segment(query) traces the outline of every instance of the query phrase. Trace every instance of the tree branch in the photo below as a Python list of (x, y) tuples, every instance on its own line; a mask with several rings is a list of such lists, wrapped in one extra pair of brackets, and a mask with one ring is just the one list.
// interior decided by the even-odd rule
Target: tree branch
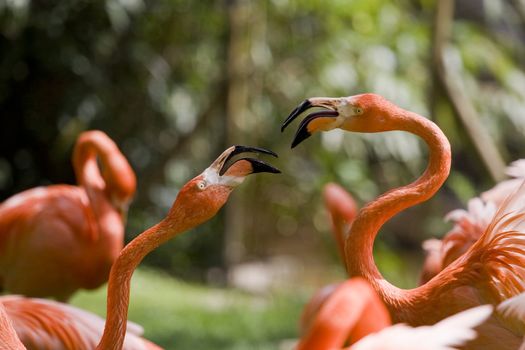
[(453, 20), (454, 4), (454, 0), (438, 0), (436, 6), (435, 25), (433, 43), (433, 68), (436, 76), (447, 98), (453, 109), (456, 116), (462, 124), (488, 172), (494, 181), (500, 181), (505, 178), (504, 171), (505, 163), (501, 155), (498, 150), (494, 141), (480, 121), (475, 109), (473, 105), (456, 80), (459, 75), (452, 75), (448, 66), (444, 58), (445, 47), (450, 36)]

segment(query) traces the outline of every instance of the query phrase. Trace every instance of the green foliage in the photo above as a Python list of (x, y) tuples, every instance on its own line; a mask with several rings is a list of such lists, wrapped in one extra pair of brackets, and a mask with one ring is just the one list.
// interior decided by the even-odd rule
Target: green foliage
[[(214, 349), (277, 349), (282, 341), (296, 337), (297, 322), (303, 300), (295, 294), (290, 293), (255, 296), (228, 289), (208, 288), (201, 286), (189, 284), (176, 280), (164, 274), (145, 269), (139, 269), (133, 276), (129, 320), (139, 324), (145, 328), (145, 337), (168, 350), (173, 349)], [(105, 287), (94, 292), (83, 292), (76, 295), (73, 300), (73, 304), (101, 315), (105, 315)]]
[[(240, 1), (141, 0), (96, 2), (67, 0), (58, 2), (10, 1), (0, 4), (0, 113), (2, 117), (0, 165), (0, 196), (4, 197), (36, 185), (74, 181), (69, 159), (73, 142), (80, 131), (97, 127), (111, 134), (137, 170), (139, 193), (130, 209), (128, 240), (164, 216), (182, 184), (205, 168), (225, 147), (233, 143), (247, 143), (272, 148), (282, 156), (276, 162), (284, 175), (254, 177), (235, 193), (231, 203), (216, 219), (166, 245), (149, 256), (146, 262), (176, 274), (204, 280), (210, 269), (223, 269), (232, 260), (225, 251), (231, 231), (240, 231), (237, 254), (243, 261), (267, 257), (277, 252), (308, 260), (331, 252), (309, 250), (319, 239), (319, 226), (312, 221), (322, 210), (320, 193), (327, 180), (342, 183), (362, 204), (388, 189), (408, 183), (424, 170), (427, 150), (416, 138), (401, 132), (382, 135), (354, 135), (335, 131), (315, 136), (292, 151), (288, 150), (293, 131), (279, 132), (279, 125), (290, 110), (306, 97), (350, 95), (368, 91), (379, 93), (400, 105), (434, 119), (451, 139), (454, 154), (452, 175), (445, 188), (423, 211), (429, 218), (413, 217), (405, 218), (417, 230), (394, 225), (380, 238), (393, 247), (400, 246), (419, 251), (422, 238), (447, 231), (441, 218), (446, 211), (458, 207), (492, 183), (465, 132), (434, 84), (431, 57), (435, 0), (376, 0), (334, 1), (304, 0)], [(508, 161), (523, 157), (525, 126), (525, 91), (523, 23), (514, 1), (501, 0), (486, 2), (458, 0), (446, 57), (463, 89), (474, 103), (480, 119)], [(290, 249), (302, 243), (304, 249)]]

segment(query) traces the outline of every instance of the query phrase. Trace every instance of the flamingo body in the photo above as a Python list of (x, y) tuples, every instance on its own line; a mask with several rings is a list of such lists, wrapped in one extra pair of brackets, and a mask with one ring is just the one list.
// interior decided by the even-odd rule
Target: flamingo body
[[(75, 307), (65, 304), (49, 300), (16, 296), (5, 296), (0, 298), (0, 307), (4, 309), (5, 317), (10, 323), (17, 336), (4, 341), (4, 347), (0, 337), (0, 349), (12, 349), (5, 344), (12, 344), (16, 339), (25, 346), (14, 349), (55, 350), (91, 350), (95, 348), (102, 335), (104, 327), (104, 320), (98, 316)], [(160, 350), (161, 348), (139, 336), (143, 333), (142, 327), (128, 323), (128, 329), (122, 350)]]
[[(311, 107), (323, 107), (328, 110), (311, 113), (301, 122), (291, 147), (294, 147), (317, 131), (327, 131), (337, 128), (354, 132), (373, 133), (397, 130), (413, 133), (423, 139), (429, 148), (429, 163), (423, 174), (415, 182), (387, 192), (362, 208), (354, 221), (346, 239), (345, 250), (346, 265), (350, 276), (362, 276), (372, 285), (389, 310), (394, 322), (405, 322), (412, 326), (430, 325), (466, 309), (485, 304), (497, 305), (504, 300), (525, 291), (525, 271), (522, 267), (525, 263), (525, 226), (525, 209), (522, 202), (525, 197), (525, 186), (521, 186), (517, 192), (501, 204), (482, 235), (468, 250), (429, 281), (418, 288), (407, 290), (397, 288), (384, 279), (374, 262), (372, 251), (375, 238), (383, 224), (403, 210), (430, 199), (443, 184), (450, 171), (451, 155), (449, 142), (441, 130), (433, 123), (427, 119), (397, 106), (378, 95), (372, 94), (363, 94), (349, 97), (335, 98), (310, 98), (293, 111), (284, 123), (283, 128), (302, 112)], [(525, 320), (517, 321), (495, 314), (479, 327), (479, 338), (466, 345), (465, 349), (517, 349), (520, 344), (524, 329)]]
[[(67, 300), (78, 288), (93, 289), (98, 287), (108, 280), (110, 268), (123, 246), (124, 240), (124, 220), (128, 204), (135, 190), (135, 176), (127, 161), (112, 140), (99, 130), (82, 133), (76, 144), (73, 161), (80, 186), (62, 185), (55, 185), (27, 190), (12, 197), (0, 204), (0, 287), (12, 293), (41, 297), (51, 297), (61, 300)], [(97, 164), (97, 158), (104, 167), (102, 175)]]

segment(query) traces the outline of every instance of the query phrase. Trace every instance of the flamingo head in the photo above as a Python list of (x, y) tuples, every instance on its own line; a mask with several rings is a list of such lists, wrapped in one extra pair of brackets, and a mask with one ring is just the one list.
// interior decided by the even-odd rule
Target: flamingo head
[(277, 154), (269, 150), (262, 148), (243, 146), (236, 145), (230, 147), (226, 150), (206, 169), (200, 174), (185, 184), (179, 192), (171, 211), (184, 210), (183, 216), (194, 223), (200, 223), (205, 221), (214, 216), (217, 212), (226, 202), (232, 190), (243, 182), (246, 177), (251, 174), (264, 172), (271, 173), (281, 173), (278, 169), (258, 159), (250, 157), (245, 157), (240, 154), (248, 153), (265, 154), (277, 157)]
[(320, 107), (325, 109), (316, 112), (310, 113), (300, 124), (292, 144), (293, 148), (317, 131), (328, 131), (338, 128), (350, 131), (370, 133), (394, 130), (399, 129), (400, 125), (399, 121), (403, 118), (402, 113), (395, 113), (399, 108), (379, 95), (369, 93), (337, 98), (315, 97), (304, 100), (299, 106), (294, 109), (282, 125), (281, 132), (300, 114), (308, 109), (315, 107)]

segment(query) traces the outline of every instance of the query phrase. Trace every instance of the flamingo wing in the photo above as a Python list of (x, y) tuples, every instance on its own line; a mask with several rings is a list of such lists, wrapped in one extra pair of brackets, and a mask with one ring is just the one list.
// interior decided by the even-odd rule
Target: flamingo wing
[(488, 292), (489, 302), (496, 304), (525, 291), (525, 268), (525, 257), (523, 253), (525, 249), (525, 181), (515, 194), (507, 198), (500, 207), (486, 230), (480, 238), (464, 256), (463, 262), (467, 273), (472, 273), (473, 282), (479, 286), (480, 290)]
[(423, 270), (420, 279), (420, 285), (424, 284), (467, 251), (479, 238), (483, 234), (495, 215), (497, 207), (500, 207), (504, 203), (505, 199), (517, 191), (525, 178), (525, 159), (521, 159), (511, 163), (506, 169), (505, 173), (513, 178), (499, 183), (491, 189), (482, 193), (479, 199), (478, 197), (469, 200), (466, 210), (462, 209), (453, 210), (445, 216), (445, 220), (454, 222), (454, 226), (444, 237), (442, 241), (442, 246), (438, 251), (425, 249), (427, 252), (427, 256)]
[(449, 317), (439, 322), (432, 326), (424, 326), (413, 328), (403, 324), (398, 324), (384, 329), (377, 333), (372, 334), (364, 338), (347, 349), (354, 350), (450, 350), (462, 345), (468, 341), (476, 338), (476, 332), (473, 328), (477, 326), (487, 319), (492, 313), (493, 307), (489, 305), (483, 305), (459, 313)]
[[(29, 349), (48, 350), (90, 350), (95, 348), (101, 338), (104, 327), (104, 320), (98, 316), (75, 307), (54, 301), (35, 298), (29, 298), (18, 296), (5, 296), (0, 298), (0, 302), (3, 306), (19, 338)], [(140, 350), (161, 349), (141, 338), (142, 330), (140, 326), (128, 324), (128, 330), (123, 349), (128, 350)]]

